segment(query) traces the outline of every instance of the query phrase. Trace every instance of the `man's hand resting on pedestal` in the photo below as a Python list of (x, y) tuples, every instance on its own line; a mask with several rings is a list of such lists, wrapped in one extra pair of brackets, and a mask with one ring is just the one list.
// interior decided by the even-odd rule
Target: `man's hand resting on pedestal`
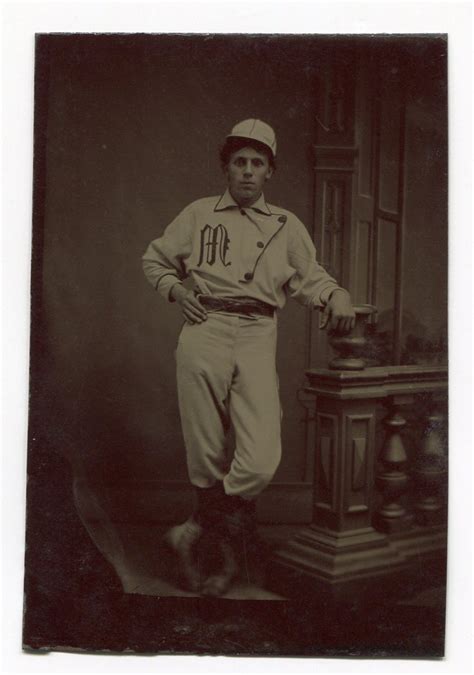
[(327, 328), (332, 332), (339, 334), (348, 334), (355, 326), (355, 313), (351, 301), (349, 293), (343, 289), (335, 289), (332, 293), (325, 307), (320, 328)]

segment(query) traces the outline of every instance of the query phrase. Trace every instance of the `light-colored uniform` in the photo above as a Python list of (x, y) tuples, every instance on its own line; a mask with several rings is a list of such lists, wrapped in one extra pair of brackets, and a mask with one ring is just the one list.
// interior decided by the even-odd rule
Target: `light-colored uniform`
[[(209, 311), (207, 320), (200, 324), (185, 324), (179, 337), (177, 353), (178, 396), (190, 481), (198, 487), (209, 487), (217, 480), (223, 480), (226, 493), (248, 497), (256, 497), (269, 482), (277, 469), (281, 457), (280, 424), (281, 413), (275, 364), (277, 318), (264, 316), (242, 316)], [(246, 297), (262, 301), (278, 309), (283, 307), (288, 295), (308, 307), (323, 307), (338, 285), (317, 262), (314, 245), (305, 227), (293, 213), (266, 203), (263, 195), (250, 207), (240, 208), (227, 190), (222, 196), (200, 199), (187, 206), (166, 229), (162, 237), (151, 242), (143, 258), (144, 271), (151, 284), (169, 301), (171, 288), (186, 277), (191, 277), (196, 293), (218, 297), (237, 298)], [(236, 444), (233, 457), (227, 458), (225, 452), (225, 437), (231, 423), (234, 429)]]

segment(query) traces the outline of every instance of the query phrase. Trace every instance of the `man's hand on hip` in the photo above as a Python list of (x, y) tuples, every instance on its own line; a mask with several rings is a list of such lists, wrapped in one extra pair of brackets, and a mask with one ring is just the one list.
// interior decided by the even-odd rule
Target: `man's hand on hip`
[(339, 334), (345, 334), (351, 331), (355, 326), (355, 313), (351, 301), (349, 293), (343, 289), (335, 289), (332, 293), (324, 311), (324, 316), (321, 328), (327, 328), (333, 332)]
[(207, 313), (204, 307), (200, 303), (197, 297), (192, 290), (187, 290), (181, 283), (177, 283), (172, 288), (170, 294), (173, 299), (181, 305), (184, 318), (190, 324), (201, 323), (207, 319)]

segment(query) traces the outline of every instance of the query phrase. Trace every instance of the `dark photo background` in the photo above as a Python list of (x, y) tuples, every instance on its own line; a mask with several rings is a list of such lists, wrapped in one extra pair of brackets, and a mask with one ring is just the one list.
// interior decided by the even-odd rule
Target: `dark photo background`
[[(222, 192), (225, 186), (218, 160), (218, 146), (235, 122), (258, 116), (274, 127), (278, 141), (277, 171), (266, 191), (267, 200), (296, 212), (314, 237), (323, 263), (350, 289), (356, 303), (373, 302), (380, 313), (373, 340), (378, 363), (444, 364), (446, 359), (447, 291), (447, 157), (446, 40), (439, 37), (386, 38), (301, 36), (39, 35), (36, 47), (35, 148), (28, 510), (25, 644), (39, 648), (57, 644), (107, 649), (107, 635), (96, 643), (86, 627), (78, 628), (78, 609), (70, 601), (70, 632), (55, 610), (58, 587), (71, 599), (81, 597), (86, 616), (91, 611), (82, 592), (89, 587), (97, 607), (111, 607), (102, 590), (123, 602), (117, 577), (105, 561), (111, 549), (122, 544), (115, 539), (118, 523), (169, 523), (186, 515), (190, 502), (176, 396), (173, 352), (182, 319), (175, 305), (166, 304), (144, 280), (140, 259), (149, 241), (159, 236), (178, 211), (194, 199)], [(280, 317), (278, 363), (283, 411), (283, 459), (276, 477), (259, 507), (261, 523), (303, 524), (311, 520), (314, 428), (311, 412), (300, 402), (307, 367), (325, 367), (331, 351), (317, 329), (318, 317), (290, 301)], [(395, 226), (380, 219), (376, 236), (363, 226), (355, 233), (363, 208), (356, 190), (350, 211), (346, 198), (323, 205), (315, 176), (314, 146), (339, 145), (360, 147), (361, 183), (375, 185), (387, 211), (395, 213)], [(110, 648), (121, 648), (131, 640), (125, 618), (116, 621)], [(103, 523), (98, 557), (80, 520)], [(173, 642), (156, 643), (144, 641), (136, 649), (167, 650)], [(399, 202), (401, 180), (403, 201), (403, 243), (401, 247)], [(406, 110), (402, 129), (397, 109), (401, 99)], [(52, 569), (58, 586), (45, 592)], [(378, 98), (378, 127), (373, 117), (374, 92)], [(169, 609), (178, 622), (183, 605)], [(289, 651), (305, 652), (295, 641)]]

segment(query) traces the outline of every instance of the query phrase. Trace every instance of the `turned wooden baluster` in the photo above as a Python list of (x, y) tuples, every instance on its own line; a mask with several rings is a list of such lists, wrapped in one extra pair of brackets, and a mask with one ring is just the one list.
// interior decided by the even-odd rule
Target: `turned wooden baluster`
[(444, 424), (444, 416), (439, 412), (436, 403), (432, 400), (426, 420), (426, 426), (424, 431), (419, 454), (415, 463), (415, 468), (413, 473), (415, 484), (415, 504), (416, 522), (421, 525), (431, 525), (443, 522), (445, 515), (445, 493), (447, 486), (447, 461)]
[(400, 405), (407, 402), (407, 398), (393, 396), (388, 401), (389, 413), (383, 422), (387, 429), (386, 435), (379, 459), (384, 468), (377, 474), (376, 483), (382, 494), (382, 504), (375, 515), (374, 524), (377, 529), (389, 533), (400, 532), (409, 528), (413, 519), (408, 513), (402, 502), (402, 498), (407, 490), (408, 486), (408, 477), (405, 471), (407, 457), (401, 433), (407, 422), (399, 411)]

